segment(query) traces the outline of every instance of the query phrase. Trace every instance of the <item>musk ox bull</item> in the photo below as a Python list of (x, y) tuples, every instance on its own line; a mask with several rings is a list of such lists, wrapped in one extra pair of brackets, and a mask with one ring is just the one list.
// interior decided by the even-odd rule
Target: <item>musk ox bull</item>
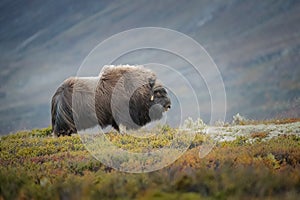
[(65, 80), (56, 91), (52, 98), (51, 107), (52, 128), (54, 135), (58, 136), (63, 135), (70, 135), (80, 130), (90, 128), (99, 125), (103, 128), (110, 125), (118, 131), (121, 124), (129, 129), (136, 129), (154, 120), (158, 120), (162, 118), (164, 112), (170, 108), (171, 103), (166, 90), (156, 78), (156, 76), (152, 71), (141, 66), (136, 66), (122, 65), (120, 66), (105, 66), (100, 73), (98, 77), (72, 77)]

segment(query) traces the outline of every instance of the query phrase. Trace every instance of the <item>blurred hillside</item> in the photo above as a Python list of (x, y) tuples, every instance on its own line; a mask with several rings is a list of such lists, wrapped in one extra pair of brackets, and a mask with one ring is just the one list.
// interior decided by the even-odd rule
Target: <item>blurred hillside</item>
[[(0, 134), (19, 129), (29, 129), (35, 127), (44, 127), (50, 125), (50, 99), (56, 88), (66, 77), (74, 76), (86, 55), (100, 42), (112, 35), (133, 28), (150, 26), (170, 28), (188, 35), (204, 46), (219, 67), (224, 81), (227, 95), (227, 120), (231, 120), (231, 116), (238, 112), (250, 118), (261, 119), (287, 117), (300, 117), (300, 69), (299, 65), (300, 41), (300, 2), (291, 0), (268, 0), (264, 1), (254, 0), (240, 1), (236, 0), (222, 1), (218, 0), (188, 1), (166, 1), (150, 2), (145, 0), (137, 1), (91, 1), (87, 2), (66, 0), (62, 1), (37, 1), (5, 0), (0, 2), (0, 100)], [(203, 117), (206, 122), (209, 118), (209, 111), (203, 110)], [(187, 66), (182, 65), (181, 69), (182, 73)], [(128, 64), (141, 64), (137, 63), (133, 62)]]

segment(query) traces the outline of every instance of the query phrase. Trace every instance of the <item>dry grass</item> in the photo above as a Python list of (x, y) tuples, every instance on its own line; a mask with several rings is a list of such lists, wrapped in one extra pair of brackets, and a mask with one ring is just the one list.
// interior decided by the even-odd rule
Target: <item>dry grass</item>
[(251, 138), (255, 138), (262, 139), (267, 137), (269, 133), (267, 132), (253, 132), (252, 134), (251, 132), (251, 136), (250, 134)]

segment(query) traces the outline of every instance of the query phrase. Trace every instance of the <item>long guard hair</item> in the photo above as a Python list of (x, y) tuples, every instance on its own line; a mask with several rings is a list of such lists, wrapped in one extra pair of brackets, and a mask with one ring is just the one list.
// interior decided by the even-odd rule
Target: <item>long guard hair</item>
[[(164, 87), (156, 80), (156, 76), (152, 71), (141, 66), (136, 66), (123, 65), (119, 66), (105, 66), (100, 73), (98, 77), (71, 77), (65, 80), (56, 91), (52, 98), (51, 107), (52, 128), (54, 135), (58, 136), (63, 135), (70, 135), (78, 130), (85, 129), (98, 125), (105, 127), (110, 125), (119, 131), (120, 124), (124, 125), (126, 128), (135, 129), (144, 125), (152, 120), (156, 120), (162, 118), (162, 113), (170, 108), (171, 104), (170, 100)], [(126, 106), (129, 108), (130, 119), (123, 113)], [(154, 114), (149, 113), (150, 107), (154, 107)]]

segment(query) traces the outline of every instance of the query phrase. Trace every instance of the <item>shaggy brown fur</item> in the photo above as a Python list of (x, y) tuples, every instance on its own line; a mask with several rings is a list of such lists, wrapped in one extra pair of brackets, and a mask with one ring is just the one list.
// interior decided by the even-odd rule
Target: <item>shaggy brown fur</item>
[(91, 128), (99, 124), (103, 128), (111, 124), (118, 131), (121, 124), (130, 129), (136, 129), (146, 124), (152, 120), (157, 120), (161, 118), (163, 112), (170, 108), (171, 102), (164, 87), (156, 80), (156, 75), (151, 71), (141, 66), (105, 66), (98, 77), (73, 77), (66, 79), (57, 90), (52, 98), (51, 111), (53, 132), (55, 136), (65, 135), (69, 135), (83, 129)]

